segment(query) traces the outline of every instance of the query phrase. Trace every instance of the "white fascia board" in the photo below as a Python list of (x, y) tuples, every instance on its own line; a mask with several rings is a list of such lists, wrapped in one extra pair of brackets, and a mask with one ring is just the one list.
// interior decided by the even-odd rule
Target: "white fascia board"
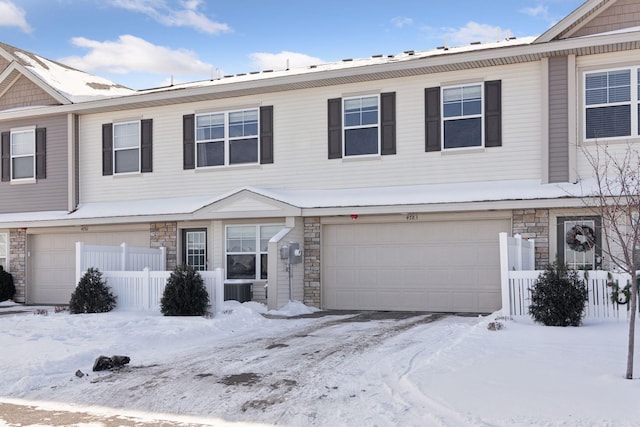
[(588, 0), (544, 33), (534, 41), (534, 44), (541, 43), (545, 43), (551, 41), (560, 34), (567, 29), (588, 12), (600, 4), (609, 0)]
[(18, 71), (27, 78), (63, 105), (67, 105), (71, 104), (71, 101), (57, 91), (35, 74), (22, 65), (15, 61), (14, 61), (4, 70), (10, 72), (14, 70)]

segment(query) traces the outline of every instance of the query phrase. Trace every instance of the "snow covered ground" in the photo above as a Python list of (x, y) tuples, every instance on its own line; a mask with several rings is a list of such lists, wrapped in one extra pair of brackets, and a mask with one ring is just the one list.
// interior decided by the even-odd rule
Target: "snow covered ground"
[[(125, 408), (144, 418), (168, 412), (167, 418), (216, 425), (365, 426), (640, 426), (640, 380), (624, 380), (627, 336), (627, 321), (588, 322), (577, 328), (545, 328), (522, 319), (504, 321), (505, 328), (494, 332), (486, 327), (496, 316), (479, 317), (433, 316), (333, 315), (310, 318), (265, 318), (262, 304), (226, 302), (226, 313), (213, 318), (195, 317), (166, 317), (153, 313), (117, 311), (105, 314), (72, 315), (49, 308), (48, 315), (0, 314), (0, 364), (2, 371), (0, 402), (29, 403), (48, 408), (82, 409), (117, 414)], [(132, 363), (118, 372), (92, 372), (93, 362), (98, 355), (128, 355)], [(289, 305), (279, 314), (284, 316), (312, 311), (298, 303)], [(636, 377), (640, 377), (640, 355), (636, 359)], [(0, 313), (14, 309), (0, 306)]]

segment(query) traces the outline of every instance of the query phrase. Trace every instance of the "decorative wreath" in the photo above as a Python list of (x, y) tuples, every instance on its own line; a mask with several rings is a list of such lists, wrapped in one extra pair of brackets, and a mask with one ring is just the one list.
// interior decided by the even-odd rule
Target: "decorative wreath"
[(631, 297), (631, 285), (629, 282), (624, 288), (620, 289), (617, 281), (615, 282), (611, 281), (607, 283), (607, 286), (612, 288), (611, 293), (611, 299), (612, 303), (616, 303), (621, 305), (625, 305), (630, 301)]
[(566, 234), (566, 242), (571, 250), (579, 252), (585, 252), (591, 250), (595, 245), (595, 233), (592, 227), (585, 225), (574, 225)]

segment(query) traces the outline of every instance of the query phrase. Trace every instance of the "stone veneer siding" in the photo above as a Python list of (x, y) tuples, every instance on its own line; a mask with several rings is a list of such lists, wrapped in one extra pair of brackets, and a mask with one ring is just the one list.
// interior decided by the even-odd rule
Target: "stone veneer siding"
[(25, 302), (25, 285), (26, 235), (26, 229), (9, 229), (9, 252), (8, 271), (12, 274), (16, 291), (15, 300), (18, 302)]
[(304, 219), (304, 288), (303, 301), (305, 305), (320, 307), (320, 287), (321, 265), (321, 252), (320, 248), (321, 226), (319, 217), (308, 217)]
[(150, 244), (151, 248), (157, 248), (164, 247), (166, 251), (166, 266), (167, 270), (172, 270), (176, 268), (177, 264), (177, 222), (157, 222), (150, 224)]
[(520, 234), (523, 239), (535, 239), (535, 259), (536, 269), (543, 269), (550, 262), (549, 257), (549, 209), (524, 209), (522, 210), (512, 210), (512, 231), (513, 235)]

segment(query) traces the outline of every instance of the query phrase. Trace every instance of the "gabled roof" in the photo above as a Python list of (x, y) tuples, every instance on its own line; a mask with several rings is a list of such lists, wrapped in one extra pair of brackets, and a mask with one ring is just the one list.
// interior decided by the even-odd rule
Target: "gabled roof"
[(22, 74), (62, 104), (76, 103), (85, 101), (130, 95), (137, 92), (102, 77), (95, 76), (29, 52), (0, 42), (0, 56), (9, 62), (9, 66), (0, 75), (0, 86), (9, 79), (15, 80), (15, 72)]
[(604, 9), (603, 8), (616, 0), (588, 0), (536, 39), (533, 43), (542, 43), (551, 41), (555, 39), (564, 38), (563, 36), (571, 32), (576, 28), (582, 25), (590, 20)]

